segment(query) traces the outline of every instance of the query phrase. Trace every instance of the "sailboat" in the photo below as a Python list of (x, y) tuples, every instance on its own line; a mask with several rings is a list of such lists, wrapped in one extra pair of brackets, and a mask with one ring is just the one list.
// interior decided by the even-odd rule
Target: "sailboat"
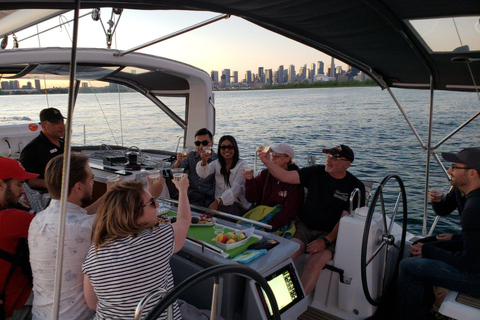
[[(93, 0), (79, 1), (41, 1), (7, 0), (0, 3), (0, 10), (17, 10), (4, 15), (0, 28), (0, 37), (5, 39), (18, 31), (69, 10), (75, 10), (75, 27), (78, 23), (80, 8), (96, 10), (106, 7), (125, 9), (218, 11), (219, 16), (204, 23), (208, 24), (233, 15), (326, 53), (354, 67), (368, 75), (383, 89), (388, 91), (426, 153), (425, 195), (429, 185), (430, 164), (433, 159), (446, 171), (435, 151), (447, 140), (478, 116), (479, 112), (437, 143), (433, 143), (431, 131), (433, 118), (434, 94), (437, 90), (479, 92), (478, 77), (480, 73), (480, 5), (479, 1), (461, 0), (456, 2), (427, 0), (415, 1), (372, 0), (318, 1), (227, 1), (215, 0), (181, 1), (142, 0), (108, 1)], [(182, 251), (172, 259), (177, 287), (163, 298), (146, 318), (155, 319), (178, 295), (200, 307), (206, 307), (228, 319), (321, 319), (331, 317), (343, 319), (364, 319), (373, 315), (393, 282), (399, 261), (407, 256), (412, 241), (427, 234), (426, 196), (423, 235), (414, 235), (407, 232), (407, 199), (400, 175), (385, 173), (386, 178), (379, 183), (367, 206), (352, 212), (341, 220), (335, 257), (321, 274), (314, 292), (306, 296), (299, 279), (306, 257), (292, 261), (289, 257), (299, 246), (288, 240), (260, 231), (254, 231), (258, 238), (280, 242), (266, 254), (242, 266), (228, 259), (226, 252), (196, 239), (189, 239)], [(74, 119), (75, 96), (82, 81), (102, 81), (127, 87), (143, 95), (175, 122), (183, 131), (183, 147), (193, 144), (195, 130), (205, 127), (215, 132), (215, 104), (210, 76), (201, 70), (176, 61), (135, 52), (138, 48), (130, 50), (77, 48), (74, 35), (72, 48), (13, 49), (0, 51), (0, 72), (2, 79), (43, 76), (70, 80), (68, 127)], [(392, 87), (430, 90), (428, 138), (425, 142), (414, 127), (392, 91)], [(76, 149), (91, 155), (91, 163), (100, 185), (112, 171), (132, 179), (141, 178), (142, 171), (132, 172), (112, 163), (113, 151), (96, 147)], [(449, 317), (463, 319), (479, 319), (480, 310), (455, 301), (458, 293), (450, 292), (440, 311)], [(186, 114), (183, 119), (163, 102), (161, 96), (175, 96), (184, 98)], [(149, 150), (149, 156), (164, 170), (174, 151)], [(383, 188), (391, 183), (398, 189), (393, 201), (392, 211), (384, 210)], [(212, 287), (214, 297), (204, 297), (204, 287)], [(241, 228), (225, 220), (224, 226)], [(26, 141), (10, 144), (21, 147)], [(225, 214), (214, 212), (220, 220)], [(11, 155), (21, 150), (7, 150)], [(100, 159), (93, 156), (100, 151)]]

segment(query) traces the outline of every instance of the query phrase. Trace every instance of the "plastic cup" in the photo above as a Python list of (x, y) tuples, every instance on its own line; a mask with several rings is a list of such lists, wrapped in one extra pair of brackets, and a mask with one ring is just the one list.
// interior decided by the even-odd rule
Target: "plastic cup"
[(217, 235), (224, 234), (224, 228), (223, 226), (215, 225), (213, 226), (214, 232), (214, 234)]
[(190, 148), (183, 148), (181, 152), (183, 156), (187, 157), (190, 151)]
[(438, 189), (433, 190), (434, 192), (434, 200), (432, 201), (436, 202), (440, 202), (442, 199), (443, 194), (444, 194), (442, 190)]
[(173, 179), (176, 181), (178, 181), (182, 180), (183, 176), (184, 169), (182, 168), (174, 168), (172, 169)]
[(112, 175), (107, 176), (107, 179), (112, 185), (115, 184), (120, 181), (120, 175), (116, 174), (112, 174)]
[(155, 169), (156, 170), (148, 170), (147, 173), (149, 176), (152, 182), (152, 183), (157, 181), (159, 180), (158, 176), (160, 171)]
[(211, 155), (212, 151), (212, 148), (207, 146), (202, 148), (204, 151), (205, 152), (210, 155)]

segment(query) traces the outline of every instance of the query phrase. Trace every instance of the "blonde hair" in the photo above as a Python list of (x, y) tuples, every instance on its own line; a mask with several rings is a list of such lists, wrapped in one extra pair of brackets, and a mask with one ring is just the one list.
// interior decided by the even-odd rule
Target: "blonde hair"
[(139, 223), (138, 220), (143, 214), (144, 201), (143, 197), (145, 192), (142, 182), (126, 181), (116, 185), (106, 193), (105, 197), (101, 204), (93, 222), (91, 239), (96, 249), (104, 246), (120, 238), (138, 234), (141, 230), (155, 226), (159, 222), (145, 223)]

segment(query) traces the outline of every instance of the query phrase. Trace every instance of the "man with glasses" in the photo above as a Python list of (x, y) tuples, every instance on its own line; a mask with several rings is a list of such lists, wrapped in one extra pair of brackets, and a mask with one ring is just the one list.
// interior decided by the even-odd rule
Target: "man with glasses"
[[(71, 154), (67, 199), (61, 293), (58, 319), (90, 319), (93, 313), (86, 304), (83, 293), (83, 281), (82, 264), (87, 254), (91, 244), (91, 233), (94, 217), (93, 215), (103, 199), (103, 196), (86, 208), (82, 207), (92, 200), (93, 184), (94, 175), (88, 163), (90, 158), (81, 154)], [(33, 277), (33, 319), (51, 319), (53, 310), (53, 293), (56, 265), (60, 212), (60, 200), (62, 189), (62, 177), (64, 156), (62, 153), (48, 162), (45, 172), (45, 181), (52, 200), (46, 209), (38, 213), (29, 226), (28, 241), (30, 252), (30, 260)], [(149, 190), (156, 199), (164, 188), (162, 179), (152, 185), (150, 177), (147, 177), (148, 186)], [(107, 180), (107, 190), (111, 189), (110, 184)]]
[[(287, 171), (273, 164), (268, 153), (260, 153), (260, 158), (273, 176), (282, 182), (293, 184), (298, 184), (308, 189), (307, 197), (299, 217), (299, 221), (296, 226), (296, 232), (292, 240), (300, 244), (300, 249), (291, 256), (292, 260), (306, 252), (310, 254), (306, 267), (301, 276), (301, 282), (307, 295), (314, 289), (321, 271), (327, 262), (332, 259), (335, 248), (335, 241), (337, 236), (340, 218), (348, 213), (350, 203), (349, 199), (353, 189), (358, 188), (361, 192), (361, 206), (365, 204), (365, 189), (363, 183), (350, 173), (346, 171), (354, 160), (354, 153), (347, 145), (340, 145), (333, 148), (322, 150), (327, 156), (325, 165), (317, 165), (306, 167), (296, 171)], [(355, 198), (354, 207), (359, 202)]]
[(456, 153), (442, 153), (442, 158), (453, 163), (447, 172), (451, 175), (451, 185), (456, 187), (466, 195), (466, 199), (461, 218), (463, 241), (448, 250), (431, 245), (420, 243), (413, 246), (411, 251), (414, 257), (405, 259), (400, 263), (398, 282), (397, 313), (397, 319), (426, 319), (433, 300), (432, 285), (468, 294), (480, 299), (480, 148), (468, 148)]
[[(212, 148), (213, 144), (213, 137), (211, 132), (207, 128), (202, 128), (195, 133), (195, 144), (196, 150), (189, 153), (186, 157), (181, 153), (177, 153), (177, 160), (172, 167), (177, 168), (184, 168), (184, 173), (188, 174), (190, 185), (188, 191), (188, 196), (190, 203), (204, 207), (208, 207), (214, 201), (215, 191), (215, 175), (211, 174), (207, 178), (203, 179), (199, 177), (196, 171), (196, 166), (198, 162), (202, 160), (200, 156), (204, 147)], [(212, 149), (212, 153), (210, 157), (207, 161), (209, 163), (217, 159), (217, 155)], [(174, 187), (171, 191), (176, 190)]]

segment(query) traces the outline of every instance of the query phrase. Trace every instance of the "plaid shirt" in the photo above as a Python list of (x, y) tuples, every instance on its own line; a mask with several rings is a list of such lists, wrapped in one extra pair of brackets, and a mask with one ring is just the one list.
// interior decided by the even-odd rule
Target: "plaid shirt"
[[(181, 162), (181, 167), (184, 168), (184, 172), (188, 174), (189, 183), (190, 183), (189, 189), (204, 192), (211, 196), (213, 198), (215, 194), (215, 174), (210, 174), (207, 178), (203, 179), (199, 177), (196, 171), (196, 164), (202, 159), (196, 151), (193, 151), (188, 154), (188, 157)], [(211, 156), (207, 162), (209, 163), (217, 159), (217, 154), (213, 151)]]

